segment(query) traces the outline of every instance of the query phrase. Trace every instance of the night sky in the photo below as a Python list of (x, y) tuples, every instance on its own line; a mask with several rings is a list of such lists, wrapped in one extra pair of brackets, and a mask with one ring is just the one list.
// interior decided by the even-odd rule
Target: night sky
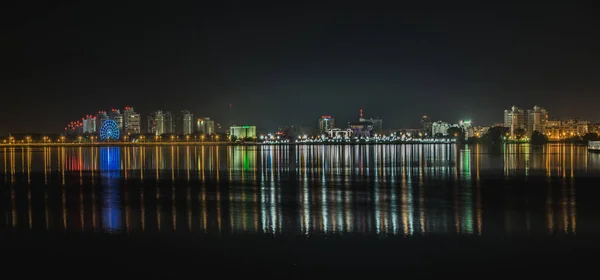
[(357, 5), (347, 1), (334, 2), (282, 1), (278, 4), (259, 4), (255, 1), (192, 1), (135, 2), (77, 1), (82, 3), (40, 4), (28, 1), (14, 1), (19, 7), (3, 7), (1, 13), (1, 72), (0, 134), (23, 132), (60, 132), (66, 123), (98, 110), (133, 106), (142, 114), (144, 131), (148, 114), (154, 110), (190, 110), (196, 115), (209, 116), (226, 123), (228, 105), (232, 103), (236, 119), (245, 124), (254, 124), (266, 130), (281, 124), (316, 125), (320, 115), (334, 115), (339, 122), (353, 121), (362, 107), (366, 115), (384, 118), (384, 128), (417, 127), (422, 114), (450, 122), (469, 117), (479, 126), (501, 122), (503, 110), (514, 104), (527, 109), (537, 104), (548, 109), (551, 118), (581, 117), (600, 122), (599, 70), (600, 58), (599, 20), (593, 18), (595, 9), (566, 0), (554, 7), (548, 1), (529, 6), (520, 0), (516, 6), (503, 1), (497, 6), (470, 4), (449, 6), (426, 1), (423, 7), (405, 6), (401, 0), (384, 7), (370, 0)]

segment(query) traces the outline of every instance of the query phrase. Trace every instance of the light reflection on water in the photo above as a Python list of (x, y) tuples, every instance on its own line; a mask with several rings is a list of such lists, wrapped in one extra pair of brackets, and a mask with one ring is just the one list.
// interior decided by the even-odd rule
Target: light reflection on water
[(600, 155), (588, 153), (584, 146), (557, 145), (538, 147), (523, 145), (507, 145), (498, 147), (441, 145), (317, 146), (213, 147), (196, 146), (33, 148), (4, 147), (2, 152), (0, 181), (6, 197), (5, 214), (0, 220), (5, 228), (14, 230), (47, 229), (141, 233), (148, 232), (180, 232), (218, 234), (260, 233), (277, 235), (286, 234), (310, 235), (351, 233), (406, 236), (436, 234), (454, 234), (475, 235), (505, 233), (510, 234), (573, 234), (577, 233), (576, 178), (596, 177), (600, 168)]

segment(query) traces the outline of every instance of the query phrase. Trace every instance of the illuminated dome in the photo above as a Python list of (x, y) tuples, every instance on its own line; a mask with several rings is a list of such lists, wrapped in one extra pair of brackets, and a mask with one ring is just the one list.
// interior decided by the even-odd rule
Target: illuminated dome
[(120, 135), (120, 132), (117, 123), (113, 120), (105, 120), (102, 124), (101, 128), (100, 129), (100, 139), (101, 141), (114, 140), (118, 140)]

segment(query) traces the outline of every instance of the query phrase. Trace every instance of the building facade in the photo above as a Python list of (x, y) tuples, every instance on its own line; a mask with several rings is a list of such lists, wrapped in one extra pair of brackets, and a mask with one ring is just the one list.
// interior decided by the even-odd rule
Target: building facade
[(372, 130), (373, 134), (380, 135), (384, 134), (383, 133), (383, 130), (382, 119), (378, 118), (366, 118), (360, 117), (359, 120), (359, 122), (364, 123), (368, 123), (372, 124), (373, 129)]
[(471, 138), (475, 136), (475, 130), (473, 126), (472, 127), (472, 122), (469, 120), (462, 120), (460, 121), (459, 122), (458, 127), (462, 129), (464, 131), (466, 139)]
[(214, 120), (211, 120), (210, 117), (204, 117), (202, 118), (198, 118), (197, 121), (197, 132), (201, 133), (202, 134), (211, 135), (216, 133)]
[(509, 129), (510, 136), (514, 136), (517, 129), (521, 129), (527, 131), (527, 122), (526, 115), (524, 110), (513, 105), (510, 110), (504, 110), (504, 127), (510, 128)]
[(194, 133), (193, 116), (193, 114), (186, 110), (182, 110), (184, 111), (181, 111), (182, 131), (181, 131), (183, 135), (189, 135)]
[(96, 123), (96, 117), (91, 115), (87, 115), (83, 120), (83, 133), (94, 134), (99, 130), (95, 129), (97, 128)]
[(165, 114), (160, 110), (154, 112), (147, 118), (148, 124), (148, 133), (155, 134), (153, 135), (159, 136), (163, 134), (168, 133), (166, 130), (166, 123)]
[(527, 113), (528, 118), (527, 119), (527, 133), (530, 137), (534, 131), (538, 131), (539, 133), (544, 134), (544, 130), (546, 123), (548, 120), (548, 113), (545, 109), (535, 105), (532, 110), (528, 110)]
[(448, 134), (448, 130), (451, 126), (448, 123), (440, 121), (436, 121), (438, 122), (433, 122), (432, 125), (431, 135), (435, 137), (440, 135), (445, 136), (449, 135)]
[(425, 136), (431, 136), (432, 121), (431, 120), (427, 115), (424, 115), (421, 120), (420, 122), (422, 127), (421, 132)]
[(354, 132), (353, 130), (349, 128), (344, 130), (336, 128), (335, 128), (328, 131), (328, 137), (334, 139), (338, 139), (342, 138), (345, 139), (349, 138), (353, 136)]
[(110, 120), (114, 120), (116, 122), (118, 127), (121, 132), (123, 131), (123, 116), (120, 111), (119, 109), (112, 109), (108, 114), (108, 116)]
[(322, 134), (327, 134), (329, 130), (334, 129), (335, 127), (335, 119), (331, 116), (321, 116), (321, 117), (318, 122), (319, 133)]
[(123, 114), (123, 122), (124, 132), (127, 134), (140, 134), (141, 132), (141, 123), (140, 114), (135, 112), (133, 107), (126, 106), (124, 111)]
[(230, 127), (230, 136), (239, 139), (256, 138), (256, 126), (234, 126)]
[(109, 118), (106, 112), (107, 111), (99, 111), (97, 115), (96, 113), (96, 132), (99, 132), (102, 125), (104, 121), (108, 120)]
[(571, 119), (566, 121), (556, 120), (548, 120), (545, 125), (544, 130), (545, 134), (548, 138), (550, 140), (556, 141), (566, 139), (573, 137), (581, 137), (589, 132), (589, 121), (582, 120), (578, 119)]

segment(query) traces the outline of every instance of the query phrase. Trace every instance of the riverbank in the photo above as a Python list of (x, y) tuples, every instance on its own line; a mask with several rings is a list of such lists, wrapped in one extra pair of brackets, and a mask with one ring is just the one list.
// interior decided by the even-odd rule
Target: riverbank
[(143, 142), (129, 143), (119, 142), (117, 143), (103, 142), (97, 143), (26, 143), (4, 144), (0, 144), (0, 147), (112, 147), (124, 146), (128, 147), (135, 146), (284, 146), (307, 145), (391, 145), (414, 144), (440, 144), (453, 145), (458, 143), (452, 142), (300, 142), (278, 143), (266, 143), (258, 142), (244, 143), (222, 142)]
[(395, 141), (391, 142), (299, 142), (277, 143), (249, 142), (244, 143), (222, 142), (133, 142), (129, 143), (123, 142), (72, 143), (26, 143), (0, 144), (0, 147), (132, 147), (155, 146), (286, 146), (309, 145), (315, 145), (336, 146), (341, 145), (346, 146), (383, 145), (417, 145), (421, 144), (430, 145), (490, 145), (494, 146), (499, 145), (521, 145), (542, 146), (546, 144), (562, 144), (587, 145), (587, 143), (579, 142), (550, 142), (542, 144), (534, 144), (526, 142), (507, 142), (495, 144), (479, 143), (438, 142), (428, 141)]

